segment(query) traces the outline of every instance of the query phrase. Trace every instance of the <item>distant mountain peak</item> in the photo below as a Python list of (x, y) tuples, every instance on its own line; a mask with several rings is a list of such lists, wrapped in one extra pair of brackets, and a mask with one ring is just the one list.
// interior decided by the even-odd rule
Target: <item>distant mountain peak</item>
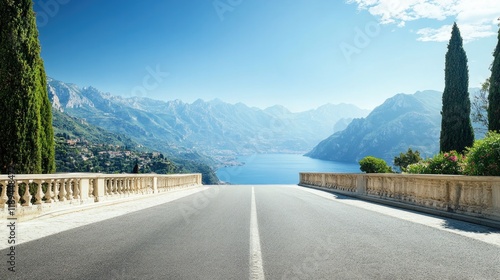
[(438, 150), (440, 125), (440, 119), (441, 93), (434, 91), (423, 91), (413, 94), (396, 94), (377, 107), (365, 118), (355, 119), (343, 130), (332, 135), (320, 143), (306, 155), (311, 157), (328, 160), (355, 162), (366, 156), (375, 156), (386, 160), (390, 165), (395, 156), (411, 147), (420, 151), (423, 156), (430, 156)]
[(281, 105), (274, 105), (269, 107), (265, 109), (264, 110), (264, 111), (271, 114), (275, 114), (282, 115), (291, 114), (291, 113), (288, 108), (285, 107)]

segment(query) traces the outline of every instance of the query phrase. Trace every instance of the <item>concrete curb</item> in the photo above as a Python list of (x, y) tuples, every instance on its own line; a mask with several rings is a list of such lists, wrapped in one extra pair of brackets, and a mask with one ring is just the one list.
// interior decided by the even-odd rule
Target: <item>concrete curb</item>
[(327, 188), (304, 184), (298, 184), (298, 186), (310, 188), (319, 190), (335, 194), (339, 194), (345, 196), (352, 197), (361, 200), (390, 206), (398, 208), (410, 210), (424, 213), (442, 217), (454, 219), (467, 222), (490, 227), (500, 229), (500, 222), (495, 221), (484, 218), (474, 217), (462, 214), (437, 210), (416, 205), (393, 201), (381, 198), (374, 197), (370, 196), (361, 195), (354, 193), (339, 190), (335, 190)]

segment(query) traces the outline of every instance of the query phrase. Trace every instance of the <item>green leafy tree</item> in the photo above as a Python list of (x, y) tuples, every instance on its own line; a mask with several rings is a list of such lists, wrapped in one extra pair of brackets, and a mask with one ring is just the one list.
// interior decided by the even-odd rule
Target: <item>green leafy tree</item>
[(0, 1), (0, 107), (3, 111), (0, 120), (0, 134), (3, 138), (0, 142), (0, 173), (7, 173), (7, 169), (10, 164), (14, 164), (18, 173), (51, 173), (55, 171), (54, 142), (51, 107), (46, 86), (46, 77), (43, 62), (40, 56), (40, 47), (32, 0)]
[(500, 28), (498, 34), (498, 41), (497, 45), (493, 54), (494, 58), (491, 68), (491, 76), (489, 82), (490, 82), (488, 100), (488, 129), (491, 131), (495, 131), (500, 132)]
[(470, 118), (471, 107), (468, 90), (469, 81), (468, 74), (467, 57), (463, 45), (463, 41), (456, 23), (453, 26), (445, 61), (445, 87), (442, 99), (442, 119), (440, 141), (440, 151), (445, 152), (455, 150), (459, 152), (463, 152), (468, 147), (472, 146), (474, 139), (474, 134)]
[(371, 156), (367, 156), (359, 161), (360, 166), (360, 170), (367, 173), (392, 173), (392, 170), (383, 159), (378, 158)]
[(407, 152), (405, 154), (401, 153), (400, 154), (399, 156), (394, 158), (394, 165), (400, 168), (402, 172), (407, 170), (405, 169), (411, 164), (417, 163), (422, 160), (421, 156), (419, 151), (413, 151), (410, 147)]
[(484, 139), (476, 141), (473, 146), (469, 150), (467, 155), (465, 171), (466, 175), (481, 176), (500, 176), (500, 134), (490, 131)]
[(488, 78), (482, 85), (478, 95), (474, 96), (474, 99), (472, 103), (472, 118), (473, 122), (477, 123), (486, 128), (487, 129), (480, 129), (479, 132), (487, 132), (482, 130), (488, 130), (488, 116), (487, 112), (489, 104), (488, 98), (490, 83)]

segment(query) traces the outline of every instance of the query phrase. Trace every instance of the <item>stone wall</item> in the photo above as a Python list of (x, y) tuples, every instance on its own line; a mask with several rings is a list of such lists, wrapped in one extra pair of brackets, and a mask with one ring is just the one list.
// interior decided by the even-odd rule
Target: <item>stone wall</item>
[(398, 174), (349, 174), (327, 173), (300, 173), (300, 184), (303, 185), (327, 188), (337, 192), (362, 198), (374, 198), (423, 207), (440, 211), (462, 214), (469, 216), (500, 221), (500, 177), (486, 177), (443, 175), (420, 175)]

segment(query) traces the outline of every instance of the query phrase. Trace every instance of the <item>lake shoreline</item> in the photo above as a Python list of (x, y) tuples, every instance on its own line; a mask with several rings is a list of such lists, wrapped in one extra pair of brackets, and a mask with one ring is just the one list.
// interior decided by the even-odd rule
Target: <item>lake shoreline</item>
[(254, 155), (241, 156), (237, 157), (236, 161), (241, 162), (241, 165), (229, 166), (225, 166), (217, 169), (216, 173), (221, 182), (228, 185), (235, 184), (299, 184), (299, 172), (327, 172), (350, 173), (360, 173), (359, 166), (357, 163), (349, 163), (329, 161), (314, 159), (301, 154), (252, 154)]

